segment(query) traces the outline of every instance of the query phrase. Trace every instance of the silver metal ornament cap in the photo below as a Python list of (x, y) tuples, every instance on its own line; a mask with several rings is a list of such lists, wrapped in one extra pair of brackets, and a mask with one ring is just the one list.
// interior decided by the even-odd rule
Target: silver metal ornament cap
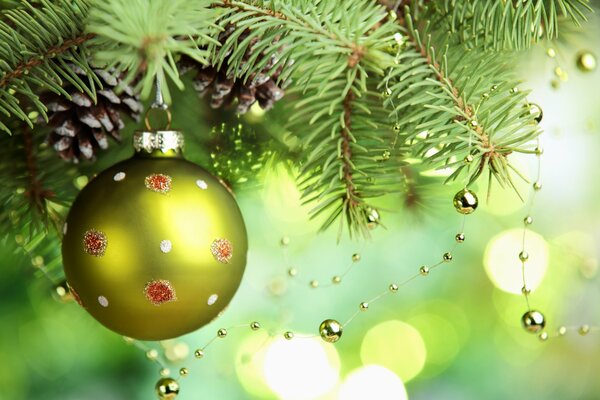
[(180, 131), (174, 130), (158, 130), (156, 131), (136, 131), (133, 137), (133, 146), (137, 153), (142, 153), (140, 152), (152, 153), (158, 150), (165, 154), (170, 151), (181, 152), (184, 145), (184, 140), (183, 135)]

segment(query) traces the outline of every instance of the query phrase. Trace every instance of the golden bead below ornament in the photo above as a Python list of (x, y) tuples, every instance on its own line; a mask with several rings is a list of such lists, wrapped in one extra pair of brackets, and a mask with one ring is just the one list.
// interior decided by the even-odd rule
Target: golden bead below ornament
[(168, 377), (166, 376), (170, 375), (170, 370), (167, 368), (161, 368), (159, 372), (160, 376), (164, 377)]
[(204, 351), (201, 349), (196, 349), (194, 353), (195, 358), (200, 359), (204, 357)]
[(261, 327), (260, 323), (256, 321), (255, 321), (250, 324), (250, 328), (254, 331), (256, 331), (260, 329)]
[(538, 181), (533, 184), (533, 189), (536, 191), (540, 191), (542, 188), (542, 183)]
[(474, 212), (478, 206), (478, 200), (476, 194), (468, 189), (465, 188), (456, 193), (454, 197), (453, 202), (455, 208), (459, 213), (464, 214), (470, 214)]
[(597, 65), (597, 61), (595, 56), (593, 53), (586, 51), (579, 53), (577, 57), (577, 66), (580, 71), (585, 72), (590, 72), (596, 69)]
[(590, 332), (590, 328), (589, 325), (583, 325), (578, 329), (578, 333), (583, 336), (588, 334)]
[(525, 286), (524, 285), (521, 289), (521, 293), (526, 296), (528, 296), (531, 292), (532, 291)]
[(151, 360), (152, 361), (156, 360), (158, 357), (158, 351), (154, 349), (151, 349), (147, 351), (146, 354), (147, 359)]
[(443, 254), (443, 260), (444, 262), (448, 262), (452, 261), (453, 257), (451, 253), (449, 252), (447, 252)]
[(428, 275), (430, 271), (428, 267), (426, 266), (421, 266), (419, 270), (420, 275), (425, 276), (427, 276)]
[(179, 370), (179, 372), (180, 376), (184, 377), (188, 375), (189, 374), (189, 370), (186, 368), (184, 367)]
[(559, 326), (558, 333), (560, 336), (564, 336), (567, 332), (567, 328), (565, 326), (561, 326), (560, 328)]
[(352, 256), (352, 261), (355, 262), (359, 262), (361, 259), (361, 255), (358, 253), (354, 253)]
[(295, 268), (289, 268), (288, 271), (288, 275), (291, 277), (295, 277), (297, 274), (297, 269)]
[(224, 338), (226, 337), (228, 332), (227, 331), (225, 328), (222, 328), (217, 331), (217, 336), (220, 338)]
[(390, 284), (389, 287), (389, 291), (393, 293), (399, 292), (398, 291), (399, 288), (397, 284)]
[(338, 321), (332, 319), (328, 319), (323, 321), (320, 325), (319, 329), (320, 335), (325, 342), (331, 343), (335, 343), (340, 339), (342, 335), (343, 329), (341, 325)]
[(341, 282), (341, 277), (336, 275), (337, 276), (332, 277), (332, 283), (335, 284), (340, 284)]
[(368, 302), (361, 302), (359, 306), (359, 309), (362, 311), (366, 311), (368, 310), (369, 306)]
[(176, 398), (179, 392), (179, 385), (177, 381), (171, 378), (161, 378), (157, 383), (155, 387), (156, 394), (157, 394), (159, 399), (164, 400), (171, 400)]
[(465, 241), (465, 237), (464, 233), (458, 233), (457, 235), (456, 233), (455, 239), (457, 243), (463, 243)]
[(319, 282), (316, 280), (311, 280), (310, 283), (311, 288), (317, 288), (319, 286)]
[(294, 337), (294, 333), (290, 331), (288, 331), (283, 334), (285, 335), (283, 335), (286, 340), (292, 340)]
[(524, 218), (524, 221), (523, 219), (525, 225), (531, 225), (533, 222), (533, 218), (530, 216), (528, 216)]
[(537, 333), (544, 329), (546, 323), (544, 315), (540, 311), (531, 310), (522, 315), (521, 319), (522, 325), (524, 329), (531, 333)]
[(541, 332), (538, 336), (538, 337), (540, 340), (541, 341), (547, 341), (549, 337), (548, 333), (546, 332)]
[(473, 162), (474, 158), (470, 153), (469, 155), (468, 155), (464, 158), (464, 162), (465, 164), (469, 164)]
[(526, 262), (529, 258), (529, 254), (525, 251), (521, 251), (518, 256), (520, 261), (522, 262)]

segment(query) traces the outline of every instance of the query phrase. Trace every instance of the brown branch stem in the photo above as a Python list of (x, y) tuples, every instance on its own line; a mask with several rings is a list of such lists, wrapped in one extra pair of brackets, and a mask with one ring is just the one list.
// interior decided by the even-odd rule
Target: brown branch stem
[(48, 48), (41, 56), (35, 56), (21, 62), (14, 67), (12, 71), (5, 74), (0, 81), (0, 90), (6, 86), (13, 80), (29, 73), (30, 70), (42, 64), (49, 58), (55, 58), (59, 55), (64, 53), (72, 48), (80, 45), (91, 39), (96, 35), (89, 33), (88, 34), (65, 40), (59, 45)]

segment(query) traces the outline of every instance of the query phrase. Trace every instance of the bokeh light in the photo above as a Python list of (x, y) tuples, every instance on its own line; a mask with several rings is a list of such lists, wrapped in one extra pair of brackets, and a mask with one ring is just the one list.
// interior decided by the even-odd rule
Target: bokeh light
[(304, 400), (315, 399), (326, 394), (334, 389), (339, 378), (340, 361), (337, 351), (334, 346), (328, 345), (317, 338), (299, 338), (292, 340), (279, 338), (272, 341), (267, 348), (264, 360), (263, 371), (267, 385), (282, 399), (287, 400), (300, 399)]
[(379, 365), (366, 365), (350, 373), (341, 386), (338, 395), (338, 400), (362, 400), (366, 399), (391, 400), (407, 400), (408, 398), (406, 390), (402, 381), (398, 376), (388, 369)]
[(254, 398), (262, 398), (272, 396), (272, 392), (266, 382), (263, 372), (263, 368), (266, 352), (264, 351), (266, 346), (271, 340), (266, 332), (261, 333), (263, 334), (249, 335), (240, 345), (236, 355), (235, 370), (239, 380), (246, 392)]
[(367, 332), (362, 340), (360, 356), (363, 364), (374, 364), (383, 366), (390, 370), (399, 376), (403, 382), (407, 382), (419, 374), (424, 367), (427, 353), (424, 341), (419, 331), (412, 326), (404, 322), (396, 320), (389, 320), (376, 325)]
[[(523, 233), (523, 229), (514, 229), (503, 232), (491, 239), (486, 248), (484, 256), (484, 264), (487, 275), (496, 287), (506, 292), (519, 295), (523, 286), (522, 267), (519, 257)], [(548, 266), (549, 250), (545, 239), (529, 229), (526, 235), (526, 250), (529, 256), (525, 266), (525, 277), (528, 289), (534, 291), (541, 283), (545, 275)]]

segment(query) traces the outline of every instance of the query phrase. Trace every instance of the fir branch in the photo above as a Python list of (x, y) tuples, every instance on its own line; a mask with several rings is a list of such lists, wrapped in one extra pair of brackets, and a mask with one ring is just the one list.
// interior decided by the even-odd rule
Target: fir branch
[[(346, 224), (351, 234), (368, 235), (366, 210), (370, 207), (368, 200), (399, 189), (398, 154), (384, 156), (385, 152), (391, 153), (392, 130), (386, 119), (379, 94), (374, 91), (372, 76), (382, 76), (385, 67), (394, 61), (386, 52), (395, 27), (383, 21), (386, 15), (383, 8), (362, 0), (351, 0), (341, 3), (328, 1), (310, 2), (303, 0), (246, 1), (226, 0), (214, 6), (227, 10), (217, 22), (222, 28), (234, 25), (236, 30), (221, 47), (211, 46), (212, 64), (219, 66), (227, 59), (229, 75), (244, 79), (251, 79), (264, 68), (265, 63), (273, 57), (275, 61), (271, 71), (282, 69), (280, 80), (293, 79), (295, 85), (290, 94), (298, 96), (294, 104), (296, 112), (290, 121), (301, 142), (306, 155), (300, 175), (300, 185), (305, 203), (315, 203), (310, 216), (324, 218), (322, 230), (339, 220), (341, 229)], [(252, 42), (254, 54), (262, 55), (247, 60), (243, 57)], [(242, 32), (250, 32), (239, 44), (237, 39)], [(277, 45), (272, 45), (276, 37)]]
[(495, 0), (475, 0), (471, 1), (443, 0), (430, 7), (453, 34), (469, 47), (476, 47), (483, 46), (498, 49), (526, 49), (544, 38), (549, 40), (556, 39), (559, 35), (559, 21), (561, 17), (567, 18), (577, 25), (586, 20), (585, 12), (592, 11), (588, 0), (535, 0), (517, 1)]
[[(395, 115), (403, 115), (400, 125), (404, 138), (411, 143), (416, 156), (439, 168), (453, 168), (454, 172), (447, 180), (456, 180), (462, 172), (468, 173), (468, 183), (472, 184), (486, 170), (503, 186), (516, 187), (513, 180), (514, 168), (508, 161), (508, 156), (514, 152), (532, 153), (534, 144), (533, 140), (541, 132), (527, 108), (526, 93), (517, 89), (517, 83), (507, 69), (501, 54), (491, 57), (483, 51), (470, 51), (439, 38), (434, 39), (430, 33), (430, 25), (427, 21), (419, 22), (419, 26), (413, 25), (413, 17), (407, 7), (403, 17), (397, 19), (406, 40), (405, 46), (399, 53), (398, 64), (393, 67), (382, 85), (390, 88), (390, 98), (385, 103), (392, 108)], [(473, 170), (463, 161), (467, 156), (472, 157), (476, 166)], [(443, 48), (440, 55), (435, 48)]]
[(208, 52), (206, 48), (209, 43), (218, 44), (212, 37), (216, 35), (213, 22), (217, 16), (215, 9), (210, 7), (211, 0), (110, 0), (95, 3), (90, 13), (87, 31), (98, 35), (91, 43), (98, 49), (94, 59), (107, 66), (127, 73), (125, 80), (128, 84), (138, 80), (136, 89), (141, 90), (142, 97), (147, 98), (153, 90), (155, 79), (159, 80), (166, 101), (170, 103), (170, 94), (167, 83), (167, 77), (179, 88), (184, 89), (175, 61), (180, 55), (185, 55), (203, 64), (207, 63)]
[[(91, 36), (83, 33), (83, 25), (88, 8), (88, 0), (59, 0), (52, 3), (46, 0), (42, 0), (34, 6), (26, 1), (22, 2), (20, 7), (3, 12), (3, 18), (0, 22), (0, 113), (10, 118), (17, 117), (32, 127), (35, 121), (30, 115), (41, 115), (42, 119), (47, 119), (45, 106), (39, 99), (34, 89), (44, 88), (70, 97), (62, 88), (64, 80), (74, 82), (93, 98), (95, 98), (95, 85), (97, 81), (87, 62), (87, 43)], [(90, 78), (88, 83), (80, 80), (68, 64), (74, 65), (87, 72)], [(0, 122), (0, 130), (11, 132), (5, 123)]]

